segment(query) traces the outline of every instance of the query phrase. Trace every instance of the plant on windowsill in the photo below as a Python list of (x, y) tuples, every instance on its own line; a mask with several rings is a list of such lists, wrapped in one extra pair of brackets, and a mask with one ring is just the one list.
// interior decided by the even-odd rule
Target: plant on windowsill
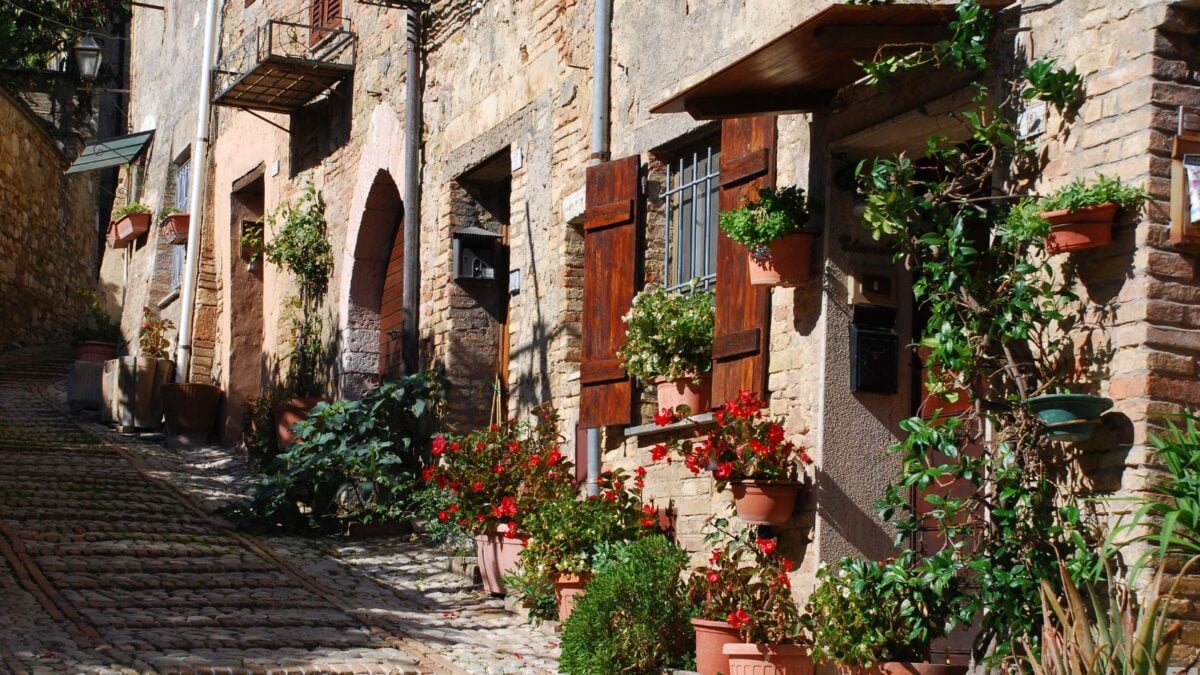
[(86, 316), (72, 328), (72, 342), (77, 360), (99, 363), (115, 358), (118, 348), (123, 341), (119, 322), (111, 318), (105, 309), (97, 293), (89, 290), (81, 290), (78, 295), (86, 307)]
[(110, 247), (115, 248), (122, 248), (149, 231), (152, 211), (148, 205), (140, 202), (133, 202), (113, 210), (109, 231)]
[(261, 220), (243, 222), (241, 227), (240, 240), (240, 257), (246, 264), (247, 270), (253, 272), (261, 265), (264, 247), (264, 228)]
[(676, 412), (685, 405), (689, 414), (708, 411), (711, 387), (712, 347), (714, 324), (714, 296), (712, 292), (699, 290), (697, 279), (692, 281), (682, 292), (674, 292), (661, 287), (648, 287), (634, 298), (630, 311), (622, 318), (626, 325), (626, 341), (619, 349), (623, 370), (644, 382), (657, 384), (658, 408)]
[(173, 245), (186, 244), (188, 236), (190, 221), (190, 215), (181, 209), (170, 207), (163, 207), (158, 213), (160, 231), (166, 242)]
[(750, 278), (751, 285), (774, 286), (801, 286), (807, 283), (810, 273), (812, 251), (816, 234), (804, 229), (811, 217), (804, 190), (794, 185), (778, 188), (768, 187), (761, 189), (754, 200), (745, 200), (741, 207), (720, 214), (720, 226), (727, 236), (748, 249)]
[(938, 663), (936, 656), (929, 653), (932, 642), (949, 634), (957, 624), (970, 622), (972, 612), (966, 597), (961, 591), (959, 578), (952, 576), (949, 584), (935, 583), (935, 578), (917, 568), (915, 551), (907, 550), (891, 560), (877, 562), (853, 557), (846, 557), (822, 567), (817, 574), (817, 586), (810, 596), (803, 620), (812, 635), (814, 658), (845, 670), (864, 669), (868, 672), (895, 675), (917, 672), (926, 675), (962, 675), (968, 668)]
[[(767, 404), (745, 389), (714, 413), (715, 424), (705, 435), (684, 440), (672, 439), (656, 445), (651, 451), (651, 458), (657, 462), (671, 455), (682, 457), (685, 465), (692, 473), (698, 474), (703, 470), (711, 470), (718, 492), (730, 487), (739, 517), (746, 523), (784, 525), (791, 517), (801, 485), (797, 480), (804, 466), (812, 462), (805, 450), (786, 440), (782, 424), (762, 414)], [(655, 416), (656, 423), (664, 427), (678, 420), (676, 415), (664, 412)]]
[(1150, 196), (1143, 188), (1124, 184), (1117, 178), (1101, 175), (1091, 185), (1081, 179), (1074, 181), (1050, 195), (1035, 200), (1027, 198), (1018, 203), (1009, 213), (1009, 218), (1036, 219), (1044, 222), (1046, 250), (1051, 254), (1102, 247), (1111, 242), (1113, 223), (1119, 210), (1137, 211)]

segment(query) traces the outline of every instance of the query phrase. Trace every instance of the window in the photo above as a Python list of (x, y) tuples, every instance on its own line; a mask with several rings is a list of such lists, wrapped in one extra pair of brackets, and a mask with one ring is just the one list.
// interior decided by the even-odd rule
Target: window
[(716, 247), (718, 227), (718, 203), (720, 148), (718, 139), (710, 138), (685, 150), (667, 161), (666, 174), (662, 196), (665, 210), (665, 250), (664, 275), (668, 288), (680, 288), (696, 277), (705, 288), (712, 287), (716, 277)]
[(175, 292), (180, 289), (186, 258), (186, 245), (171, 245), (171, 275), (170, 292)]
[(189, 206), (190, 176), (190, 160), (184, 160), (176, 166), (175, 174), (174, 207), (179, 210), (186, 212)]

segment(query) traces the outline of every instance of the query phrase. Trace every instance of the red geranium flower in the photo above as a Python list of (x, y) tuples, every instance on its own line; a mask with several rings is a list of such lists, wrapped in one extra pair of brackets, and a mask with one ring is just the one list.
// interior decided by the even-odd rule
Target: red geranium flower
[(776, 539), (758, 538), (756, 543), (761, 552), (765, 555), (770, 556), (776, 551), (777, 545)]
[(433, 440), (431, 453), (435, 456), (440, 456), (443, 452), (446, 446), (446, 441), (444, 436), (436, 436)]
[(427, 482), (431, 480), (434, 475), (436, 471), (436, 467), (432, 465), (422, 469), (422, 476), (423, 480)]
[(739, 628), (750, 623), (750, 615), (745, 609), (738, 609), (735, 611), (730, 613), (727, 618), (727, 622), (734, 628)]
[(725, 462), (718, 465), (717, 468), (713, 470), (713, 476), (719, 480), (725, 480), (729, 479), (733, 472), (733, 462)]
[(559, 463), (562, 459), (562, 455), (558, 449), (553, 449), (549, 454), (547, 458), (547, 462), (551, 465), (555, 465)]
[(439, 510), (437, 518), (438, 517), (439, 521), (443, 522), (447, 522), (449, 518), (447, 511), (443, 510)]
[(666, 408), (662, 408), (660, 411), (655, 413), (653, 417), (655, 423), (659, 426), (666, 426), (678, 420), (677, 416), (675, 412)]
[(720, 579), (720, 575), (715, 571), (709, 571), (706, 575), (706, 580), (711, 584), (716, 584)]
[(472, 484), (472, 490), (475, 492), (479, 492), (483, 490), (483, 484), (481, 481), (477, 481)]

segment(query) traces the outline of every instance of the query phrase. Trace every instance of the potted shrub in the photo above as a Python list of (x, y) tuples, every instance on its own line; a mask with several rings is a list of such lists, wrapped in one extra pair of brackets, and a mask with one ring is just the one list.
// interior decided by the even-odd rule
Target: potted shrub
[(963, 675), (968, 667), (928, 662), (930, 644), (949, 633), (957, 623), (970, 623), (973, 611), (960, 589), (960, 578), (952, 573), (942, 576), (940, 569), (923, 569), (913, 550), (906, 550), (898, 558), (881, 562), (849, 557), (821, 567), (817, 574), (818, 585), (809, 598), (804, 620), (812, 635), (814, 659), (831, 663), (843, 669), (903, 675), (910, 672), (928, 675)]
[[(695, 439), (675, 439), (656, 445), (652, 450), (652, 460), (658, 461), (673, 453), (682, 457), (686, 467), (696, 475), (703, 470), (711, 470), (718, 492), (731, 488), (738, 515), (745, 523), (781, 525), (787, 522), (793, 512), (801, 484), (797, 480), (801, 465), (812, 463), (805, 450), (786, 440), (784, 430), (779, 422), (762, 415), (767, 404), (743, 389), (738, 397), (725, 403), (715, 414), (715, 423), (705, 435)], [(656, 423), (664, 426), (677, 420), (673, 415), (656, 415)]]
[(811, 218), (804, 190), (793, 185), (779, 188), (762, 188), (754, 200), (745, 200), (741, 207), (720, 214), (720, 227), (730, 239), (748, 248), (750, 280), (751, 285), (776, 286), (803, 286), (809, 280), (813, 245), (816, 237), (815, 232), (803, 230)]
[(1032, 215), (1046, 222), (1049, 228), (1045, 240), (1047, 251), (1052, 254), (1102, 247), (1111, 242), (1113, 223), (1119, 210), (1137, 210), (1149, 197), (1144, 189), (1123, 184), (1119, 179), (1101, 175), (1090, 185), (1078, 179), (1050, 195), (1039, 200), (1018, 205), (1012, 212), (1014, 218), (1027, 218)]
[(148, 205), (140, 202), (134, 202), (114, 210), (109, 228), (109, 243), (112, 248), (122, 248), (149, 231), (152, 210)]
[(81, 322), (74, 326), (72, 333), (72, 342), (76, 360), (98, 363), (102, 363), (115, 357), (122, 339), (119, 321), (114, 321), (105, 309), (99, 297), (94, 291), (79, 291), (79, 296), (86, 305), (87, 313)]
[(286, 203), (271, 218), (272, 225), (282, 223), (274, 238), (262, 248), (266, 259), (272, 264), (291, 273), (299, 284), (299, 295), (287, 298), (287, 316), (291, 337), (291, 352), (289, 356), (289, 382), (297, 397), (278, 404), (273, 410), (280, 448), (285, 447), (296, 438), (292, 426), (305, 418), (310, 410), (318, 404), (330, 400), (322, 396), (324, 341), (318, 309), (325, 295), (333, 265), (332, 247), (328, 241), (324, 199), (310, 182), (296, 203)]
[(149, 306), (142, 306), (142, 322), (139, 328), (139, 348), (137, 356), (130, 356), (109, 362), (115, 364), (110, 384), (115, 389), (112, 398), (114, 408), (112, 416), (121, 426), (139, 429), (156, 429), (161, 425), (163, 416), (161, 387), (169, 381), (174, 373), (174, 364), (170, 359), (170, 342), (165, 334), (175, 327), (170, 320), (156, 317)]
[(506, 592), (502, 577), (513, 572), (528, 535), (521, 524), (538, 507), (576, 493), (573, 465), (560, 450), (556, 411), (545, 405), (534, 410), (535, 422), (511, 421), (475, 431), (462, 438), (435, 437), (431, 451), (437, 462), (426, 469), (423, 478), (452, 492), (452, 503), (445, 509), (444, 520), (454, 519), (475, 536), (477, 557), (485, 588), (489, 593), (502, 594)]
[(601, 488), (600, 495), (581, 500), (572, 495), (546, 504), (531, 512), (522, 525), (528, 537), (528, 546), (520, 554), (522, 582), (518, 585), (524, 588), (554, 588), (559, 622), (564, 622), (571, 614), (576, 596), (583, 592), (592, 576), (592, 565), (598, 549), (604, 545), (632, 541), (653, 530), (657, 523), (656, 511), (652, 505), (643, 506), (640, 494), (645, 470), (639, 467), (631, 488), (629, 478), (619, 471), (603, 474), (598, 478)]
[(625, 343), (619, 351), (624, 371), (644, 382), (654, 382), (657, 386), (658, 408), (676, 412), (681, 405), (686, 405), (690, 414), (707, 411), (710, 406), (713, 331), (714, 323), (714, 297), (711, 292), (699, 290), (694, 279), (683, 292), (673, 292), (660, 287), (646, 289), (635, 297), (629, 312), (623, 319), (627, 326)]
[(160, 210), (158, 216), (160, 232), (168, 244), (178, 245), (187, 243), (190, 223), (190, 215), (180, 209), (169, 207)]

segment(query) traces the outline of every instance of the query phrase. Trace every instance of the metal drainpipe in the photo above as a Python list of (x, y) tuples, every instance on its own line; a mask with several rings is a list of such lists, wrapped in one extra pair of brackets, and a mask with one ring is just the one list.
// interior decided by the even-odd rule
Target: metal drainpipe
[[(594, 49), (591, 146), (590, 165), (597, 165), (610, 160), (610, 129), (609, 118), (611, 101), (610, 85), (612, 0), (596, 0), (594, 11)], [(587, 493), (593, 496), (599, 493), (598, 480), (601, 468), (600, 429), (587, 429)]]
[(218, 0), (207, 0), (203, 53), (201, 59), (197, 131), (190, 159), (191, 167), (189, 194), (189, 235), (186, 247), (186, 259), (181, 296), (181, 311), (176, 358), (176, 382), (187, 382), (189, 378), (197, 264), (203, 220), (203, 201), (205, 186), (210, 110), (210, 95), (212, 62), (215, 49)]
[(408, 5), (407, 12), (406, 95), (405, 126), (405, 171), (402, 311), (403, 315), (402, 356), (406, 373), (416, 373), (419, 367), (420, 257), (420, 162), (422, 123), (420, 36), (422, 13), (418, 6)]

